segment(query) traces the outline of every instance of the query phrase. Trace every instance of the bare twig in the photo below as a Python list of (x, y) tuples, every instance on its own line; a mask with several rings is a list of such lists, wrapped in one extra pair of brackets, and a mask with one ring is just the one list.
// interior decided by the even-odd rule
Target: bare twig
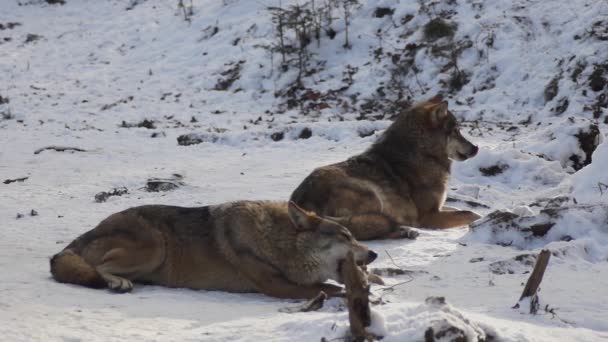
[(393, 258), (386, 249), (385, 252), (391, 261), (393, 265), (399, 269), (403, 269), (398, 265), (397, 265)]
[(600, 192), (600, 195), (603, 196), (604, 190), (608, 190), (608, 185), (604, 183), (600, 182), (598, 182), (598, 188)]
[(300, 305), (292, 307), (288, 307), (279, 309), (279, 312), (290, 313), (316, 311), (322, 308), (326, 299), (327, 299), (327, 294), (321, 290), (317, 296), (310, 300)]
[(406, 284), (414, 280), (414, 277), (410, 275), (407, 276), (411, 278), (406, 281), (404, 281), (390, 286), (381, 288), (380, 290), (385, 292), (390, 291), (394, 291), (394, 288), (401, 285)]
[(9, 184), (15, 182), (23, 182), (29, 178), (29, 176), (27, 177), (25, 177), (13, 179), (7, 179), (2, 182), (5, 184)]
[(46, 150), (54, 150), (60, 152), (68, 151), (81, 152), (87, 152), (87, 150), (75, 147), (71, 147), (53, 146), (47, 146), (49, 147), (44, 147), (34, 151), (34, 154), (38, 154)]

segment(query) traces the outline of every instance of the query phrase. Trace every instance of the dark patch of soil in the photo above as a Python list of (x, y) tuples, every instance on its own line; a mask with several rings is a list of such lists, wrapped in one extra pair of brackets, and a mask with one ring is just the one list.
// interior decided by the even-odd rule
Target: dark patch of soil
[(161, 178), (152, 178), (147, 180), (146, 186), (144, 189), (149, 192), (162, 192), (171, 191), (176, 189), (184, 185), (185, 185), (181, 180), (183, 177), (177, 174), (174, 174), (173, 177), (165, 179)]
[(450, 38), (454, 36), (456, 29), (456, 25), (448, 22), (440, 18), (435, 18), (430, 21), (424, 26), (423, 31), (425, 39), (429, 41), (434, 41), (446, 37)]
[(227, 64), (228, 69), (224, 71), (219, 75), (224, 76), (218, 80), (214, 88), (216, 90), (221, 91), (225, 91), (229, 89), (235, 81), (239, 79), (242, 66), (246, 61), (242, 60), (235, 63), (231, 63)]
[(605, 86), (606, 86), (607, 82), (606, 78), (604, 76), (604, 72), (605, 74), (606, 70), (603, 65), (596, 64), (598, 65), (594, 65), (594, 70), (590, 76), (588, 78), (590, 89), (596, 92), (602, 91)]
[(525, 274), (530, 272), (537, 260), (537, 256), (533, 254), (522, 254), (507, 260), (498, 261), (490, 264), (489, 267), (491, 273), (499, 275), (508, 274)]
[(120, 127), (125, 128), (134, 128), (132, 127), (151, 129), (156, 129), (155, 122), (152, 120), (145, 119), (137, 123), (127, 123), (126, 121), (122, 121)]
[(167, 137), (165, 133), (161, 131), (162, 132), (153, 132), (150, 137), (153, 138)]
[(359, 137), (363, 138), (368, 137), (374, 135), (374, 133), (377, 131), (374, 129), (369, 130), (361, 129), (358, 132)]
[(178, 144), (178, 145), (185, 146), (193, 145), (201, 143), (205, 141), (199, 135), (193, 134), (184, 134), (186, 135), (182, 135), (177, 138)]
[(270, 135), (271, 139), (276, 142), (283, 140), (284, 136), (284, 132), (275, 132)]
[(554, 109), (554, 111), (557, 115), (561, 115), (562, 114), (566, 111), (569, 106), (569, 100), (567, 97), (563, 97), (559, 99), (557, 105)]
[(374, 17), (378, 18), (382, 18), (385, 16), (392, 16), (394, 13), (395, 9), (387, 7), (377, 7), (374, 13)]
[(12, 29), (17, 26), (21, 26), (23, 24), (16, 22), (8, 22), (5, 24), (0, 23), (0, 30)]
[(559, 86), (558, 84), (561, 77), (562, 76), (557, 76), (551, 80), (546, 86), (544, 91), (544, 95), (545, 103), (549, 102), (550, 101), (556, 97), (559, 91)]
[(500, 163), (498, 164), (487, 167), (480, 167), (479, 170), (483, 176), (485, 176), (489, 177), (494, 176), (501, 174), (508, 169), (509, 169), (509, 165)]
[(599, 20), (595, 22), (594, 22), (589, 33), (592, 37), (594, 37), (599, 40), (606, 41), (608, 41), (608, 20)]
[(116, 196), (121, 196), (127, 194), (128, 194), (128, 189), (125, 187), (122, 187), (118, 188), (114, 188), (108, 192), (102, 192), (98, 193), (94, 196), (95, 202), (99, 203), (106, 202), (109, 197)]
[(469, 83), (470, 79), (469, 75), (465, 72), (461, 70), (454, 70), (451, 75), (447, 83), (448, 89), (449, 92), (453, 94), (458, 92), (459, 91), (468, 83)]
[(25, 41), (25, 43), (29, 43), (34, 42), (43, 38), (43, 36), (37, 34), (33, 34), (29, 33), (31, 34), (27, 34)]
[(591, 124), (587, 130), (582, 130), (578, 132), (575, 136), (578, 140), (580, 148), (584, 151), (585, 155), (585, 159), (581, 161), (579, 155), (573, 155), (569, 158), (573, 163), (573, 168), (578, 171), (584, 167), (592, 162), (592, 155), (599, 143), (600, 130), (597, 124)]
[(312, 135), (312, 131), (310, 128), (306, 127), (299, 133), (298, 139), (309, 139)]
[(125, 104), (133, 100), (134, 98), (133, 96), (129, 96), (127, 97), (119, 100), (113, 103), (104, 105), (101, 108), (102, 111), (104, 111), (112, 108), (122, 103), (123, 104)]

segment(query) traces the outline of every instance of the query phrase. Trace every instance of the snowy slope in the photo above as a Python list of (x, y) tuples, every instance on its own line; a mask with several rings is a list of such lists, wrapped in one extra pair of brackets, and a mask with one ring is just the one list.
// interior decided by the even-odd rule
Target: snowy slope
[[(314, 167), (341, 160), (367, 148), (388, 124), (396, 106), (444, 92), (468, 137), (482, 148), (477, 158), (454, 165), (449, 205), (476, 210), (485, 215), (498, 210), (514, 212), (522, 225), (549, 220), (555, 225), (540, 238), (518, 230), (500, 230), (494, 222), (482, 223), (474, 230), (422, 231), (418, 241), (369, 242), (380, 255), (373, 267), (398, 267), (414, 271), (408, 275), (384, 277), (392, 291), (375, 285), (371, 291), (386, 303), (372, 308), (383, 318), (386, 341), (420, 341), (431, 326), (437, 332), (450, 325), (458, 327), (470, 340), (489, 335), (505, 341), (596, 341), (608, 339), (608, 196), (606, 127), (608, 86), (600, 82), (608, 77), (606, 33), (602, 23), (608, 22), (608, 4), (604, 1), (443, 1), (416, 2), (370, 0), (353, 9), (349, 33), (352, 49), (344, 49), (345, 27), (338, 9), (332, 28), (337, 34), (309, 44), (318, 71), (303, 79), (303, 87), (293, 97), (303, 105), (289, 110), (286, 97), (274, 95), (294, 83), (295, 68), (280, 72), (280, 56), (262, 47), (276, 44), (276, 32), (266, 7), (279, 5), (279, 1), (195, 0), (190, 22), (184, 20), (175, 0), (119, 1), (67, 0), (65, 5), (49, 5), (39, 0), (1, 0), (0, 23), (0, 180), (27, 179), (0, 185), (0, 331), (1, 341), (106, 341), (113, 340), (204, 341), (310, 341), (341, 338), (349, 326), (342, 302), (332, 298), (320, 312), (288, 314), (277, 311), (294, 303), (252, 294), (246, 295), (137, 286), (133, 293), (121, 295), (55, 283), (48, 272), (48, 258), (109, 214), (131, 206), (154, 203), (194, 206), (240, 199), (284, 199)], [(541, 311), (535, 316), (511, 308), (518, 299), (537, 252), (548, 247), (553, 253), (540, 293)], [(142, 189), (150, 177), (166, 177), (182, 174), (185, 186), (170, 192), (150, 193)], [(425, 39), (424, 25), (436, 17), (457, 25), (452, 37)], [(450, 53), (456, 49), (457, 68), (469, 79), (459, 90), (449, 87), (455, 69)], [(96, 204), (94, 194), (125, 186), (130, 192)], [(51, 145), (80, 147), (88, 152), (33, 151)], [(202, 140), (190, 146), (178, 146), (178, 137), (189, 134)], [(215, 89), (237, 67), (239, 76), (224, 90)], [(395, 10), (389, 15), (376, 17), (378, 7)], [(435, 296), (445, 296), (447, 305), (426, 299)], [(557, 216), (540, 212), (549, 207)], [(301, 136), (309, 128), (311, 138)], [(284, 0), (283, 7), (297, 2)]]

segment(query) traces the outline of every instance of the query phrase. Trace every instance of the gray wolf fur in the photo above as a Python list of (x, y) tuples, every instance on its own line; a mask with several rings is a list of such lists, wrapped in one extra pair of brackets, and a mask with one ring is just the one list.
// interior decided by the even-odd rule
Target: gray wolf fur
[(107, 288), (119, 292), (131, 291), (134, 282), (184, 288), (238, 292), (258, 292), (278, 298), (312, 298), (322, 290), (331, 296), (341, 292), (341, 287), (324, 283), (328, 278), (341, 282), (340, 264), (349, 251), (353, 252), (359, 265), (363, 265), (373, 261), (378, 255), (356, 241), (348, 230), (337, 223), (303, 210), (293, 203), (260, 201), (240, 201), (220, 205), (191, 208), (157, 205), (135, 207), (111, 215), (94, 228), (80, 236), (50, 260), (51, 275), (59, 282), (77, 284), (94, 288)]
[(444, 207), (452, 160), (463, 161), (476, 155), (479, 149), (461, 135), (457, 120), (448, 109), (448, 103), (439, 96), (405, 109), (368, 150), (345, 161), (315, 169), (292, 193), (291, 200), (303, 208), (333, 220), (347, 227), (358, 240), (414, 238), (419, 234), (410, 227), (442, 229), (467, 225), (480, 217), (477, 213)]

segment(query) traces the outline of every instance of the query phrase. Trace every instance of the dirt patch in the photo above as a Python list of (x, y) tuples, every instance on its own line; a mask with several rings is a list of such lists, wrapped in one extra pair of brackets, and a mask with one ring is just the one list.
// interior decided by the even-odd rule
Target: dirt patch
[(494, 274), (500, 275), (507, 274), (526, 274), (530, 272), (534, 266), (536, 262), (537, 256), (533, 254), (522, 254), (513, 258), (506, 260), (495, 262), (489, 265), (490, 272)]
[(161, 192), (172, 191), (186, 184), (181, 181), (184, 177), (178, 174), (173, 174), (171, 178), (152, 178), (147, 180), (144, 190), (150, 192)]
[(582, 130), (574, 136), (578, 139), (579, 147), (585, 152), (585, 157), (582, 161), (578, 155), (573, 155), (569, 158), (573, 163), (573, 168), (577, 171), (581, 169), (585, 166), (590, 164), (592, 160), (592, 155), (595, 150), (599, 144), (600, 138), (600, 131), (598, 125), (594, 124), (590, 124), (586, 130)]
[(599, 20), (593, 23), (589, 32), (590, 36), (591, 36), (599, 40), (606, 41), (608, 41), (608, 20), (603, 19), (605, 20)]
[(450, 23), (440, 18), (435, 18), (430, 21), (424, 25), (423, 30), (424, 36), (426, 40), (430, 41), (434, 41), (445, 37), (450, 38), (454, 36), (457, 27), (454, 23)]
[(122, 121), (121, 125), (119, 126), (122, 128), (141, 128), (152, 129), (156, 129), (155, 121), (151, 120), (145, 119), (141, 121), (136, 123), (127, 123), (126, 121)]
[(377, 7), (375, 11), (374, 12), (374, 17), (378, 18), (382, 18), (385, 16), (391, 16), (394, 14), (395, 10), (395, 9), (387, 7)]
[(101, 107), (101, 111), (104, 111), (112, 108), (120, 104), (125, 104), (130, 102), (135, 98), (132, 96), (128, 96), (128, 97), (121, 99), (113, 103), (104, 105)]
[(298, 134), (298, 139), (309, 139), (312, 135), (312, 131), (310, 128), (306, 127), (300, 132), (299, 136)]
[(27, 34), (26, 38), (24, 42), (25, 43), (31, 43), (39, 40), (43, 38), (43, 36), (37, 34), (33, 34), (29, 33), (31, 34)]
[(115, 196), (121, 196), (127, 194), (128, 194), (128, 189), (125, 187), (121, 187), (119, 188), (114, 188), (111, 190), (107, 192), (100, 192), (98, 193), (94, 196), (95, 202), (100, 203), (106, 202), (108, 198)]
[(276, 142), (280, 141), (284, 139), (284, 132), (274, 132), (276, 133), (272, 133), (270, 136), (271, 139)]
[(200, 135), (196, 134), (184, 134), (186, 135), (182, 135), (177, 138), (178, 144), (178, 145), (185, 146), (199, 144), (205, 141)]
[(509, 170), (509, 165), (500, 163), (498, 163), (498, 164), (486, 167), (480, 167), (479, 170), (483, 176), (490, 177), (498, 175), (504, 173), (508, 168)]
[(240, 61), (226, 64), (228, 68), (224, 71), (219, 74), (223, 77), (219, 79), (214, 87), (214, 90), (222, 91), (226, 91), (232, 86), (234, 82), (240, 78), (240, 72), (241, 74), (242, 65), (246, 62), (243, 60)]
[(9, 30), (14, 28), (18, 26), (20, 26), (23, 24), (16, 22), (8, 22), (5, 24), (0, 23), (0, 30), (5, 30), (9, 29)]
[(556, 76), (547, 84), (544, 91), (544, 95), (545, 103), (549, 102), (554, 99), (557, 95), (559, 91), (559, 81), (561, 77), (562, 76)]
[(603, 65), (597, 64), (594, 67), (594, 71), (589, 75), (588, 80), (591, 90), (598, 92), (603, 90), (607, 83), (607, 81), (604, 75), (607, 69)]

